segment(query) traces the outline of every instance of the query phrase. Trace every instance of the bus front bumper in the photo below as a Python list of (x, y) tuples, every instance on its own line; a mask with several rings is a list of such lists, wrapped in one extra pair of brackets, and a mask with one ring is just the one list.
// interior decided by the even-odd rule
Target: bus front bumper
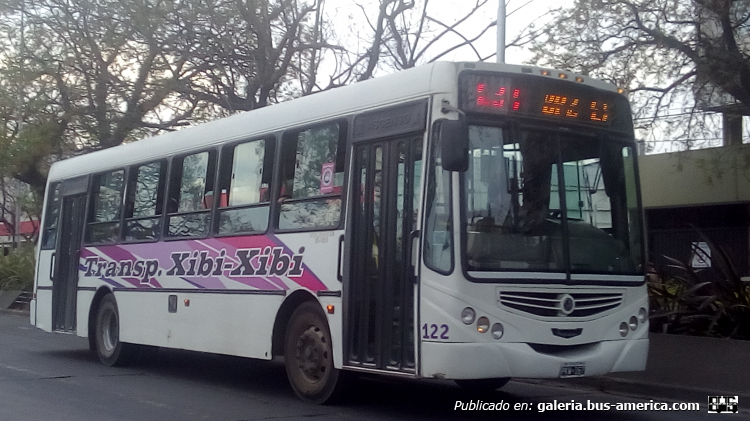
[(591, 376), (623, 371), (643, 371), (646, 366), (649, 340), (644, 339), (605, 341), (581, 347), (561, 348), (539, 351), (524, 343), (450, 343), (422, 342), (421, 351), (422, 378), (469, 379), (515, 377), (538, 378), (555, 378), (568, 376), (569, 372), (563, 367), (584, 367), (582, 376)]

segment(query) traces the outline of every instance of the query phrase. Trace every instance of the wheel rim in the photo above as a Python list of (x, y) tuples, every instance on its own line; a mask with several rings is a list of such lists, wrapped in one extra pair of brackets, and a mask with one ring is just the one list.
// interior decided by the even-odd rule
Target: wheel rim
[(101, 333), (102, 339), (102, 352), (107, 356), (112, 354), (119, 340), (119, 330), (117, 317), (113, 310), (107, 309), (104, 313), (102, 319), (102, 329)]
[(317, 383), (323, 380), (330, 370), (329, 348), (323, 331), (316, 326), (310, 326), (299, 337), (296, 345), (297, 365), (303, 377), (310, 383)]

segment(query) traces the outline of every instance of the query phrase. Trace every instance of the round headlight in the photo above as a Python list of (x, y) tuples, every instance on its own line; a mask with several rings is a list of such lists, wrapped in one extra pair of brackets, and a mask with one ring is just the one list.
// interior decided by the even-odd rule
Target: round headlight
[(623, 337), (627, 336), (629, 329), (628, 325), (626, 322), (622, 322), (619, 327), (619, 331), (622, 337)]
[(638, 313), (638, 319), (641, 323), (645, 323), (648, 319), (648, 311), (644, 308), (640, 308), (639, 312)]
[(476, 314), (473, 308), (469, 307), (467, 307), (462, 310), (461, 315), (461, 319), (464, 324), (469, 325), (473, 323), (475, 319)]
[(638, 320), (635, 316), (631, 316), (631, 317), (629, 320), (629, 325), (630, 329), (634, 331), (637, 329), (638, 325)]
[(504, 334), (504, 329), (503, 325), (499, 323), (492, 324), (491, 333), (493, 337), (493, 338), (498, 340), (502, 338)]
[(477, 324), (477, 328), (478, 332), (482, 333), (486, 333), (489, 329), (489, 320), (488, 318), (483, 316), (478, 319)]

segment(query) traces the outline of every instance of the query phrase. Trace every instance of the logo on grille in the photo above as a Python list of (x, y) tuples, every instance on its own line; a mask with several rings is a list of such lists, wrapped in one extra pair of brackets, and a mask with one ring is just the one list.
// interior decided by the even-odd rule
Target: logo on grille
[(572, 313), (575, 309), (575, 300), (570, 294), (564, 294), (560, 296), (560, 300), (559, 309), (562, 314), (566, 316)]

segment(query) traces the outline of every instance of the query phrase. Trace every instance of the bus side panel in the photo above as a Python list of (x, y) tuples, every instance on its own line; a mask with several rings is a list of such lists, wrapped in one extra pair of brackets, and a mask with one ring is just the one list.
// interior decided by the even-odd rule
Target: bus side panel
[(52, 290), (51, 271), (53, 270), (55, 250), (39, 250), (37, 254), (37, 263), (35, 275), (35, 281), (36, 301), (31, 318), (34, 319), (32, 324), (41, 329), (48, 332), (52, 332)]
[(333, 314), (326, 312), (327, 319), (331, 333), (331, 338), (333, 350), (334, 368), (341, 369), (343, 365), (343, 312), (342, 297), (319, 297), (324, 312), (328, 305), (332, 305), (334, 310)]
[(52, 332), (52, 289), (39, 289), (38, 287), (35, 306), (35, 317), (35, 326), (47, 332)]
[(89, 294), (80, 295), (78, 314), (79, 334), (84, 337), (91, 297), (104, 282), (114, 291), (118, 306), (121, 327), (120, 338), (125, 342), (260, 358), (271, 358), (273, 323), (285, 298), (298, 290), (335, 306), (332, 314), (327, 314), (332, 333), (337, 367), (341, 358), (341, 285), (336, 274), (336, 261), (341, 231), (321, 231), (267, 236), (258, 235), (148, 243), (83, 247), (80, 257), (79, 288)]
[[(315, 292), (323, 308), (327, 318), (330, 330), (333, 349), (334, 367), (341, 368), (343, 364), (343, 326), (342, 283), (339, 278), (342, 263), (343, 245), (340, 240), (344, 233), (343, 229), (334, 231), (322, 231), (279, 234), (278, 239), (284, 243), (291, 251), (299, 252), (304, 248), (304, 259), (305, 271), (315, 279), (319, 280), (322, 288)], [(329, 304), (334, 305), (333, 313), (329, 313), (325, 308)]]
[[(264, 359), (271, 359), (271, 341), (274, 317), (284, 298), (280, 295), (227, 294), (215, 293), (198, 293), (187, 291), (174, 293), (127, 291), (115, 291), (121, 322), (120, 339), (124, 342), (146, 344), (165, 347)], [(169, 295), (177, 296), (176, 313), (169, 312)]]
[(76, 313), (76, 332), (77, 336), (84, 337), (88, 337), (88, 320), (92, 301), (95, 295), (95, 290), (77, 290)]

